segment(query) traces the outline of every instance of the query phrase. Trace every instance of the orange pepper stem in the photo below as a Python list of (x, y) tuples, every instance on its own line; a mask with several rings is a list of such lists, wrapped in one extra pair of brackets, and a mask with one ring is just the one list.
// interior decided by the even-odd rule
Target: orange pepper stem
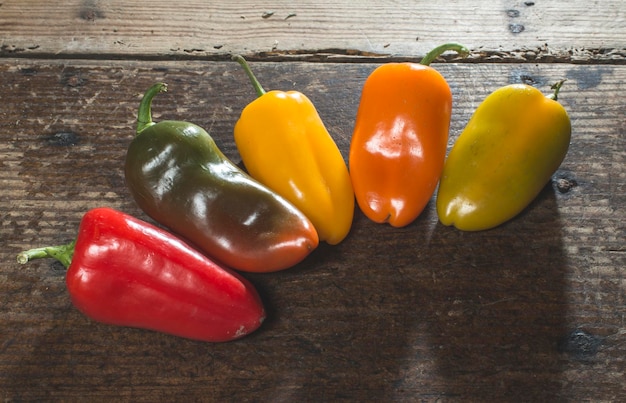
[(562, 79), (564, 80), (561, 80), (551, 86), (551, 89), (554, 90), (554, 93), (547, 96), (548, 98), (553, 100), (556, 101), (558, 100), (558, 94), (563, 84), (566, 80), (567, 79)]
[(420, 64), (427, 66), (437, 58), (445, 52), (451, 50), (457, 52), (461, 57), (465, 57), (469, 55), (470, 51), (464, 46), (458, 43), (446, 43), (435, 48), (425, 55)]
[(263, 88), (258, 80), (254, 75), (249, 65), (245, 59), (240, 55), (232, 55), (231, 59), (238, 62), (241, 65), (248, 76), (259, 97), (265, 94), (266, 92)]

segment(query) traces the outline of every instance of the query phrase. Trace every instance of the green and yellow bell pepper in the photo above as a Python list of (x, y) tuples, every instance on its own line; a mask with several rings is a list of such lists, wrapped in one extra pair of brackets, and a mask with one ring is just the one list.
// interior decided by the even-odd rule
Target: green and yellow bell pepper
[(461, 230), (474, 231), (493, 228), (513, 218), (528, 206), (546, 184), (565, 158), (571, 137), (571, 126), (569, 116), (561, 104), (556, 101), (562, 82), (553, 85), (554, 93), (546, 97), (536, 88), (522, 84), (509, 85), (498, 89), (492, 93), (480, 104), (453, 146), (445, 163), (437, 195), (436, 206), (440, 222), (445, 225), (452, 225)]

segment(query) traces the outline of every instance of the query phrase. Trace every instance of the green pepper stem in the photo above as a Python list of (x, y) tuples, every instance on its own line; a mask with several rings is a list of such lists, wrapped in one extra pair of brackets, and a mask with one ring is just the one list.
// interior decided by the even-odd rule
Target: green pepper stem
[(556, 101), (558, 100), (558, 95), (562, 86), (566, 80), (567, 79), (562, 79), (564, 80), (561, 80), (551, 86), (551, 89), (554, 90), (554, 93), (547, 96), (548, 98), (553, 100)]
[(45, 247), (32, 249), (22, 252), (17, 255), (17, 261), (21, 264), (25, 264), (36, 259), (53, 258), (61, 262), (66, 269), (70, 266), (73, 255), (76, 241), (73, 241), (67, 244), (55, 246)]
[(259, 97), (265, 94), (266, 92), (263, 88), (258, 80), (253, 73), (249, 65), (245, 59), (240, 55), (233, 55), (232, 58), (233, 61), (237, 61), (241, 65), (248, 76)]
[(456, 52), (462, 57), (467, 57), (470, 53), (469, 49), (462, 45), (458, 43), (446, 43), (435, 48), (425, 55), (420, 64), (427, 66), (443, 53), (451, 50)]
[(139, 107), (138, 112), (137, 125), (136, 134), (139, 134), (148, 127), (155, 124), (152, 120), (151, 112), (151, 108), (152, 100), (156, 94), (167, 91), (167, 84), (163, 83), (155, 83), (147, 90), (142, 99)]

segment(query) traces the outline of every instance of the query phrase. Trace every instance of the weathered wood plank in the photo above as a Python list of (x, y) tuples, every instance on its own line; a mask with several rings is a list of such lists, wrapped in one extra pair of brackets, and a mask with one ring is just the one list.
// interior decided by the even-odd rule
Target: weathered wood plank
[[(551, 82), (567, 77), (560, 99), (570, 113), (574, 129), (570, 151), (553, 182), (521, 217), (493, 231), (464, 233), (439, 225), (432, 203), (415, 223), (401, 230), (373, 224), (357, 213), (350, 237), (337, 247), (321, 246), (309, 259), (293, 269), (269, 275), (248, 275), (265, 300), (271, 317), (257, 333), (231, 344), (202, 344), (146, 331), (99, 325), (80, 315), (69, 303), (60, 266), (43, 260), (21, 268), (14, 262), (15, 254), (25, 248), (66, 242), (74, 236), (80, 217), (89, 208), (107, 204), (145, 219), (125, 190), (122, 167), (126, 147), (133, 136), (135, 113), (141, 93), (156, 79), (170, 83), (170, 91), (154, 100), (154, 117), (190, 120), (208, 128), (227, 155), (238, 161), (231, 135), (240, 111), (255, 96), (240, 68), (233, 62), (106, 62), (5, 59), (0, 66), (0, 164), (1, 168), (0, 226), (0, 294), (4, 295), (0, 315), (0, 396), (5, 400), (75, 400), (79, 399), (261, 401), (413, 401), (442, 399), (464, 401), (624, 401), (626, 287), (624, 249), (625, 161), (623, 95), (626, 89), (626, 67), (521, 64), (435, 65), (450, 82), (455, 101), (450, 144), (484, 96), (501, 84), (528, 81), (546, 90)], [(346, 157), (361, 84), (376, 64), (255, 63), (253, 67), (267, 88), (298, 89), (310, 96)]]
[(40, 0), (5, 0), (0, 7), (0, 31), (1, 53), (24, 56), (107, 57), (124, 57), (223, 58), (232, 53), (242, 53), (252, 56), (311, 59), (394, 58), (420, 58), (435, 46), (450, 41), (461, 42), (473, 50), (472, 59), (503, 61), (577, 61), (625, 62), (626, 58), (626, 11), (621, 0), (606, 0), (590, 6), (589, 2), (564, 0), (527, 2), (508, 0), (495, 3), (489, 0), (473, 1), (419, 2), (409, 0), (393, 1), (277, 1), (269, 2), (247, 1), (187, 1), (183, 3), (162, 0), (142, 1), (115, 0), (111, 1), (88, 0), (69, 2), (52, 2)]

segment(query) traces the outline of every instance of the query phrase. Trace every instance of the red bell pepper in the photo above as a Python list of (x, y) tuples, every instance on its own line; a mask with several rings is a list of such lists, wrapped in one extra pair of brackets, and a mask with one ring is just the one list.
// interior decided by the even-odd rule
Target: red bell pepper
[(50, 257), (58, 259), (67, 269), (66, 284), (73, 304), (88, 317), (103, 323), (148, 329), (196, 340), (218, 342), (237, 339), (257, 329), (265, 318), (265, 311), (259, 296), (251, 283), (233, 271), (220, 266), (173, 235), (150, 224), (110, 208), (97, 208), (87, 212), (81, 221), (76, 241), (66, 245), (33, 249), (19, 254), (18, 261), (23, 264), (33, 259)]

